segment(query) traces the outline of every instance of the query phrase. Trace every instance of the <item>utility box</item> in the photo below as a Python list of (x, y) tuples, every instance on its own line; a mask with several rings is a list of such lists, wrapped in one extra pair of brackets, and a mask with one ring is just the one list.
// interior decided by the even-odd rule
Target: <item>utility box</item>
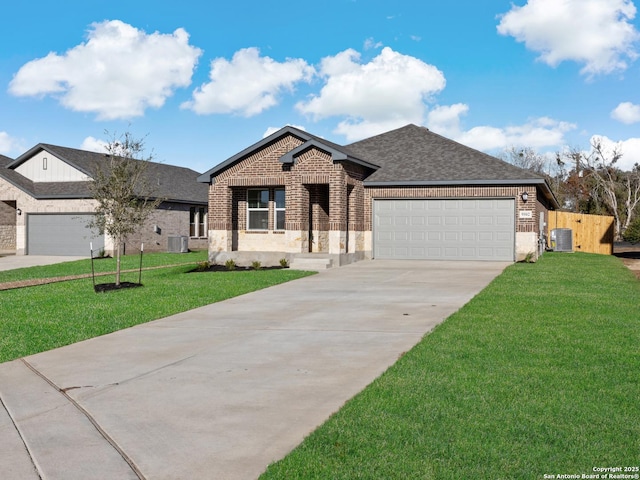
[(186, 253), (189, 251), (188, 244), (188, 236), (168, 236), (168, 252), (173, 253)]
[(551, 244), (553, 251), (562, 252), (573, 252), (573, 234), (572, 229), (564, 228), (559, 228), (551, 230)]

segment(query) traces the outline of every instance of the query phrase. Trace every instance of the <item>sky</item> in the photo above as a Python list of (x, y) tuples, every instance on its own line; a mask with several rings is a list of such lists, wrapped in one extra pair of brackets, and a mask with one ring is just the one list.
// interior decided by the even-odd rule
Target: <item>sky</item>
[(588, 150), (596, 138), (609, 148), (616, 147), (624, 154), (617, 164), (625, 170), (640, 162), (640, 24), (637, 9), (640, 3), (629, 0), (375, 0), (273, 1), (63, 0), (56, 2), (36, 0), (4, 4), (0, 24), (0, 153), (15, 159), (40, 142), (102, 152), (105, 142), (126, 132), (145, 140), (146, 152), (156, 161), (206, 171), (287, 124), (343, 145), (412, 123), (498, 157), (509, 148), (529, 148), (548, 155), (572, 149)]

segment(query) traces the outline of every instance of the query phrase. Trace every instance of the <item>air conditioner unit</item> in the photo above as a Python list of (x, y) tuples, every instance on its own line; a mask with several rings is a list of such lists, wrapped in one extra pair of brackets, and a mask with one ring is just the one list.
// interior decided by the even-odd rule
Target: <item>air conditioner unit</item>
[(567, 228), (558, 228), (551, 231), (551, 244), (554, 251), (561, 252), (573, 252), (572, 230)]
[(168, 236), (168, 252), (173, 253), (186, 253), (189, 251), (188, 246), (188, 236)]

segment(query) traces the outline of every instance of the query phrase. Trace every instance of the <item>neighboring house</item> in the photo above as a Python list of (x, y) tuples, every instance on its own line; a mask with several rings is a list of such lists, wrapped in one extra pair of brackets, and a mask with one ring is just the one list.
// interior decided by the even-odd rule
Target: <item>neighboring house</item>
[[(89, 255), (91, 244), (95, 255), (101, 250), (112, 255), (113, 244), (111, 239), (86, 227), (93, 217), (97, 203), (92, 197), (89, 187), (99, 165), (104, 165), (106, 154), (92, 152), (46, 144), (39, 144), (14, 160), (0, 156), (0, 250), (13, 250), (18, 254)], [(138, 251), (142, 242), (146, 251), (168, 251), (169, 237), (188, 237), (188, 248), (207, 248), (207, 187), (197, 181), (199, 173), (187, 168), (149, 162), (147, 171), (148, 179), (155, 196), (164, 200), (137, 234), (130, 236), (125, 244), (125, 252)], [(184, 241), (178, 239), (178, 243), (183, 245)]]
[(287, 126), (233, 156), (200, 176), (199, 181), (209, 183), (209, 230), (210, 260), (219, 264), (229, 258), (246, 263), (255, 260), (272, 263), (279, 258), (294, 259), (312, 254), (322, 254), (341, 264), (366, 258), (407, 259), (488, 260), (512, 261), (538, 257), (548, 210), (557, 208), (558, 204), (544, 178), (414, 125), (407, 126), (345, 146), (338, 145), (298, 129)]

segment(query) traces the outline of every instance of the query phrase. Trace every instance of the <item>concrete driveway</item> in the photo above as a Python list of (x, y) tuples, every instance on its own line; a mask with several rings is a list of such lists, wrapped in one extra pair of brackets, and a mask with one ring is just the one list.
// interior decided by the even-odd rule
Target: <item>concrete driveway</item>
[(272, 462), (280, 459), (352, 397), (382, 373), (436, 325), (467, 302), (505, 268), (509, 263), (477, 262), (375, 261), (360, 262), (83, 342), (0, 365), (0, 471), (4, 479), (175, 479), (179, 478), (254, 479)]
[(88, 256), (59, 256), (37, 255), (4, 255), (0, 254), (0, 271), (36, 266), (40, 266), (66, 262), (88, 258), (91, 258)]

